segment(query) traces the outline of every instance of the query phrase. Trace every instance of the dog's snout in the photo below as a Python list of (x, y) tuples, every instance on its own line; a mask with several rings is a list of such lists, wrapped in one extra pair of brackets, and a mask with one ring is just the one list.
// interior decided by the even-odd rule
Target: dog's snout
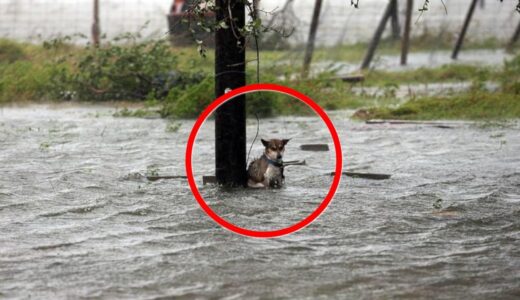
[(277, 159), (281, 159), (282, 157), (282, 155), (278, 153), (277, 155)]

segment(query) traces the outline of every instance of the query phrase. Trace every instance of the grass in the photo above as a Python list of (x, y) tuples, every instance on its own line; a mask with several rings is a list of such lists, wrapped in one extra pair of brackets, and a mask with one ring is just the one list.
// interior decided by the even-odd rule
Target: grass
[[(338, 45), (330, 47), (317, 47), (313, 56), (313, 61), (338, 61), (354, 63), (360, 63), (365, 55), (368, 44), (362, 41), (361, 43)], [(446, 33), (441, 35), (437, 34), (431, 34), (426, 32), (421, 35), (416, 37), (411, 37), (409, 52), (451, 51), (455, 41), (456, 35)], [(401, 47), (401, 41), (388, 38), (380, 41), (375, 55), (400, 55)], [(485, 49), (493, 50), (501, 47), (504, 45), (495, 38), (487, 38), (489, 39), (475, 41), (469, 40), (465, 41), (463, 48), (464, 50)], [(299, 47), (300, 51), (287, 51), (293, 55), (285, 56), (299, 61), (303, 61), (303, 51), (304, 47)], [(276, 53), (267, 52), (266, 58), (278, 58)]]
[[(451, 119), (494, 120), (520, 119), (520, 54), (513, 59), (505, 63), (503, 69), (499, 71), (498, 70), (491, 73), (477, 70), (473, 70), (468, 74), (475, 74), (475, 79), (470, 90), (452, 95), (439, 97), (424, 97), (410, 100), (397, 107), (392, 108), (386, 107), (373, 107), (358, 114), (357, 115), (365, 119), (373, 118), (380, 119), (397, 119), (420, 120)], [(499, 90), (495, 92), (486, 91), (483, 82), (492, 78), (500, 84)]]
[(380, 70), (373, 70), (365, 72), (365, 84), (369, 86), (380, 86), (404, 84), (433, 83), (438, 82), (449, 82), (472, 81), (478, 80), (479, 81), (492, 80), (500, 75), (500, 68), (481, 67), (471, 65), (453, 64), (432, 68), (421, 67), (417, 69), (392, 72)]
[[(281, 76), (289, 74), (299, 74), (304, 54), (304, 47), (300, 46), (282, 50), (260, 50), (260, 61), (262, 74), (266, 73)], [(364, 56), (367, 48), (367, 42), (329, 47), (319, 47), (315, 49), (312, 62), (329, 61), (338, 61), (350, 63), (360, 63)], [(214, 51), (206, 51), (207, 57), (203, 58), (191, 47), (178, 47), (173, 50), (179, 55), (179, 68), (184, 69), (200, 70), (209, 73), (213, 72), (214, 60)], [(454, 39), (453, 35), (445, 34), (441, 40), (438, 35), (432, 35), (428, 33), (412, 38), (410, 52), (452, 50)], [(446, 77), (450, 80), (456, 80), (462, 77), (463, 81), (472, 76), (467, 71), (486, 69), (473, 66), (455, 64), (440, 68), (439, 73), (434, 79), (439, 81)], [(392, 72), (391, 74), (402, 75), (400, 79), (406, 80), (410, 83), (417, 82), (421, 79), (428, 80), (431, 73), (426, 70), (436, 70), (423, 68), (416, 71)], [(376, 55), (400, 55), (400, 41), (385, 39), (380, 42)], [(497, 49), (502, 44), (493, 37), (482, 41), (466, 41), (463, 49)], [(252, 70), (256, 68), (256, 53), (251, 48), (246, 54), (247, 67)], [(371, 77), (367, 77), (367, 82), (378, 79), (387, 74), (377, 71)]]
[(450, 119), (473, 120), (512, 119), (520, 118), (520, 99), (519, 95), (507, 93), (495, 93), (481, 91), (473, 92), (463, 93), (448, 97), (427, 97), (411, 100), (395, 108), (381, 107), (374, 107), (369, 110), (364, 119), (392, 119), (415, 120), (429, 120)]
[[(438, 67), (392, 72), (381, 70), (366, 71), (363, 85), (377, 87), (390, 91), (380, 96), (357, 94), (352, 91), (352, 85), (336, 79), (334, 73), (323, 73), (316, 78), (305, 80), (300, 78), (288, 79), (299, 73), (303, 53), (299, 51), (282, 51), (266, 50), (260, 52), (261, 81), (282, 84), (295, 89), (309, 96), (327, 110), (368, 108), (368, 118), (418, 119), (472, 119), (519, 118), (520, 68), (520, 55), (511, 63), (493, 68), (456, 64)], [(213, 100), (213, 78), (214, 53), (208, 50), (206, 58), (202, 58), (193, 47), (168, 48), (163, 52), (155, 52), (155, 58), (124, 47), (108, 47), (100, 54), (90, 49), (69, 44), (62, 40), (54, 40), (41, 45), (21, 43), (0, 39), (0, 103), (27, 101), (47, 101), (66, 100), (99, 101), (88, 97), (96, 97), (96, 93), (86, 93), (86, 98), (78, 97), (77, 90), (83, 89), (87, 78), (99, 86), (123, 89), (142, 88), (142, 84), (138, 84), (127, 78), (121, 83), (114, 84), (110, 75), (100, 78), (94, 72), (117, 74), (129, 71), (123, 60), (118, 70), (113, 61), (126, 55), (128, 60), (136, 60), (143, 56), (143, 61), (138, 61), (139, 70), (146, 69), (149, 79), (158, 64), (163, 70), (185, 70), (185, 77), (177, 78), (173, 86), (161, 94), (154, 89), (143, 92), (138, 99), (123, 95), (119, 100), (137, 101), (150, 104), (144, 109), (118, 111), (114, 116), (125, 117), (150, 117), (159, 114), (164, 117), (194, 117)], [(480, 83), (491, 80), (501, 83), (500, 93), (492, 93), (481, 90), (473, 90), (450, 96), (417, 98), (396, 107), (400, 102), (391, 91), (401, 84), (468, 81)], [(310, 109), (300, 102), (284, 95), (272, 93), (248, 94), (248, 114), (264, 116), (311, 113)], [(356, 44), (330, 48), (317, 48), (315, 54), (314, 61), (326, 60), (358, 62), (364, 55), (366, 44)], [(412, 41), (412, 51), (430, 51), (432, 47), (443, 49), (451, 45), (448, 41), (438, 41), (430, 36), (426, 35)], [(256, 82), (256, 57), (254, 51), (248, 51), (247, 82)], [(399, 43), (386, 39), (378, 50), (379, 54), (399, 54)], [(490, 48), (498, 42), (490, 40), (479, 43), (466, 44), (465, 48), (478, 47)], [(173, 64), (157, 61), (165, 52)], [(92, 69), (88, 63), (93, 61), (104, 65)], [(68, 84), (63, 78), (77, 78), (74, 85)], [(146, 54), (152, 53), (147, 46), (138, 48)], [(107, 95), (102, 101), (116, 100)]]
[(54, 73), (67, 65), (64, 62), (58, 61), (57, 58), (73, 51), (82, 51), (77, 48), (69, 45), (64, 44), (51, 50), (46, 48), (42, 45), (37, 46), (32, 44), (15, 42), (8, 40), (0, 39), (0, 103), (46, 100), (56, 99), (55, 95), (49, 92), (50, 79)]

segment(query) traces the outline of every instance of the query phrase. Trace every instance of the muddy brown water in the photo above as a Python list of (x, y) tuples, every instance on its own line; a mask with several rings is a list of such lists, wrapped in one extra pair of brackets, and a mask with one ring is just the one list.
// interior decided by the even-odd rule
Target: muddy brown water
[[(76, 106), (58, 107), (0, 108), (0, 298), (117, 298), (150, 299), (165, 297), (242, 299), (289, 298), (355, 298), (376, 299), (381, 298), (512, 299), (520, 296), (520, 126), (514, 122), (501, 126), (459, 124), (450, 129), (416, 125), (367, 125), (348, 120), (348, 111), (331, 114), (342, 140), (345, 169), (392, 174), (391, 179), (380, 181), (344, 177), (331, 205), (314, 223), (294, 234), (274, 239), (256, 239), (240, 236), (223, 229), (208, 218), (195, 201), (185, 180), (167, 180), (148, 182), (139, 175), (148, 172), (183, 175), (185, 143), (193, 121), (181, 121), (179, 130), (168, 130), (168, 121), (159, 119), (113, 118), (113, 108)], [(286, 172), (287, 187), (279, 190), (247, 190), (225, 191), (209, 185), (200, 187), (210, 206), (223, 217), (241, 226), (259, 230), (275, 229), (291, 225), (314, 210), (326, 192), (332, 178), (323, 175), (334, 168), (334, 152), (303, 152), (297, 145), (307, 143), (331, 143), (323, 122), (313, 117), (284, 117), (261, 120), (261, 135), (290, 137), (285, 159), (305, 159), (308, 165), (290, 167)], [(199, 184), (203, 175), (213, 172), (213, 125), (207, 121), (198, 137), (194, 157), (194, 168)], [(248, 123), (248, 139), (252, 140), (257, 124), (252, 121)], [(252, 157), (260, 154), (258, 141), (252, 151)]]

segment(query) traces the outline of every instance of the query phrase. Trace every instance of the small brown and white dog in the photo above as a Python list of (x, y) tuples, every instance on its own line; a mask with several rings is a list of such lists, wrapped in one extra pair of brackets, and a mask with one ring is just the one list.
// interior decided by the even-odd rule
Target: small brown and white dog
[(283, 156), (286, 144), (288, 143), (289, 139), (274, 139), (268, 140), (260, 139), (265, 148), (264, 153), (261, 157), (251, 162), (247, 170), (248, 176), (248, 186), (254, 188), (267, 188), (265, 187), (279, 188), (283, 186), (285, 178), (283, 172), (284, 168), (283, 163)]

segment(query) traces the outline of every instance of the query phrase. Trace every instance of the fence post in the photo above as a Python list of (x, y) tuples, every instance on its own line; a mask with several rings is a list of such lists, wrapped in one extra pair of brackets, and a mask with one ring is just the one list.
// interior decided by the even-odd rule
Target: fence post
[(392, 38), (395, 40), (399, 40), (400, 36), (400, 29), (399, 18), (398, 5), (398, 1), (396, 0), (392, 8), (391, 19)]
[(92, 42), (95, 47), (99, 46), (100, 42), (100, 34), (99, 13), (99, 0), (93, 0), (93, 6), (94, 4), (93, 13), (92, 36)]
[(453, 59), (457, 59), (458, 54), (462, 46), (463, 42), (467, 29), (468, 28), (473, 14), (478, 1), (479, 0), (472, 0), (470, 7), (467, 14), (460, 34), (455, 45), (451, 58)]
[(401, 65), (406, 65), (407, 63), (407, 57), (409, 50), (409, 44), (411, 28), (411, 20), (413, 8), (413, 0), (407, 0), (406, 9), (405, 25), (403, 34), (402, 38), (401, 51), (401, 62), (400, 60)]
[(520, 36), (520, 22), (519, 22), (513, 35), (507, 46), (507, 49), (510, 50), (512, 49), (514, 45), (518, 40)]
[(393, 7), (397, 0), (390, 0), (387, 6), (380, 22), (369, 45), (368, 49), (361, 66), (361, 69), (366, 69), (369, 67), (370, 63), (373, 58), (375, 51), (379, 43), (389, 18), (391, 15)]
[[(225, 186), (245, 186), (247, 181), (246, 166), (246, 124), (245, 95), (241, 95), (220, 106), (215, 113), (215, 156), (216, 178), (218, 183)], [(224, 94), (226, 89), (235, 89), (246, 85), (245, 64), (245, 39), (239, 32), (238, 28), (243, 28), (245, 23), (245, 7), (243, 1), (229, 0), (216, 0), (216, 22), (225, 21), (227, 26), (216, 31), (215, 36), (215, 95), (218, 97)]]
[(312, 59), (313, 54), (316, 35), (317, 30), (319, 23), (319, 18), (321, 10), (322, 0), (316, 0), (315, 3), (312, 19), (310, 27), (309, 35), (305, 53), (304, 58), (302, 73), (302, 77), (307, 77)]

